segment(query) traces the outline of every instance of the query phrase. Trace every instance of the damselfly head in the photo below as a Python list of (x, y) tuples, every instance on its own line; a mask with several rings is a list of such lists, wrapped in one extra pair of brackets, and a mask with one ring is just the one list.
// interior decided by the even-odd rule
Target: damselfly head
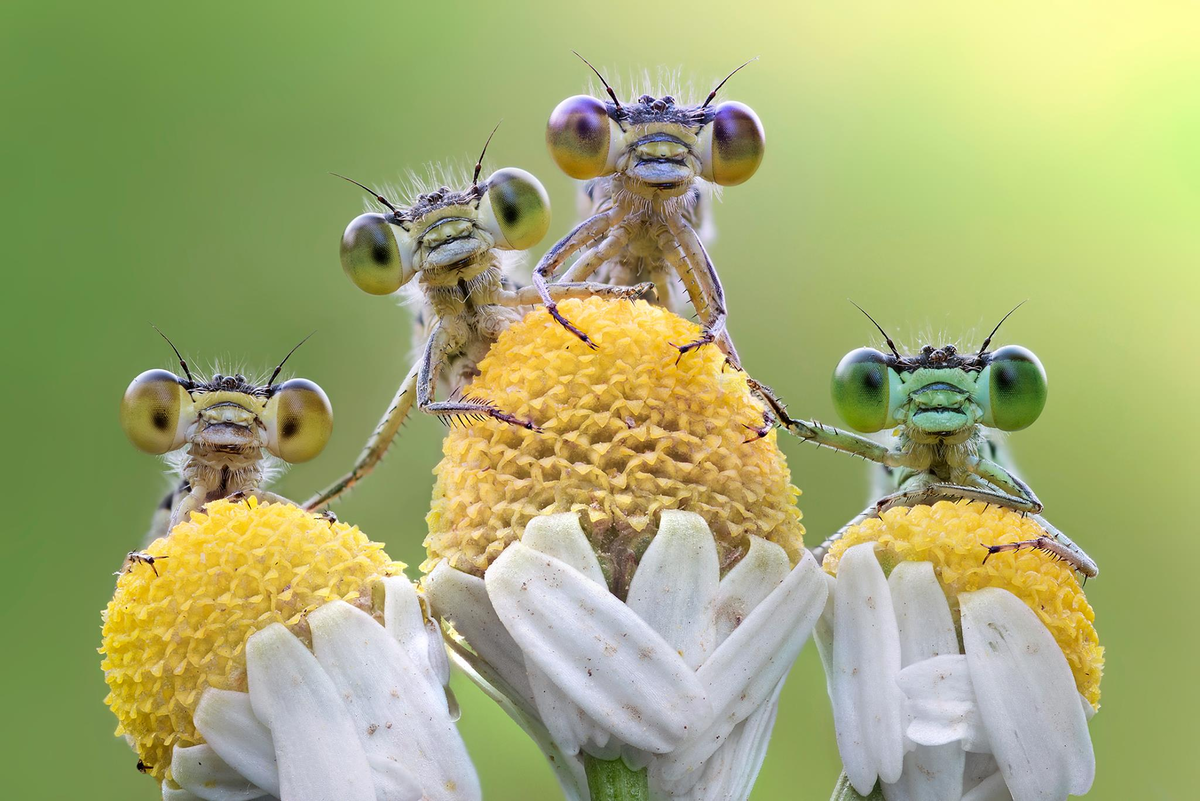
[(250, 454), (265, 447), (272, 454), (292, 464), (309, 460), (322, 451), (332, 431), (332, 408), (324, 391), (315, 383), (299, 377), (275, 384), (282, 362), (266, 385), (256, 383), (241, 375), (217, 375), (197, 381), (180, 357), (185, 378), (163, 369), (148, 370), (135, 378), (124, 393), (120, 408), (120, 422), (131, 442), (143, 452), (162, 455), (190, 444), (193, 454)]
[(619, 174), (636, 187), (668, 195), (683, 193), (697, 177), (725, 186), (743, 183), (755, 173), (764, 155), (765, 135), (757, 115), (746, 105), (731, 101), (711, 104), (725, 80), (712, 90), (703, 103), (683, 104), (670, 94), (658, 97), (647, 94), (623, 103), (601, 74), (588, 64), (601, 80), (610, 99), (606, 101), (584, 94), (562, 100), (549, 117), (546, 138), (550, 153), (562, 170), (572, 178), (583, 180)]
[(978, 424), (1013, 432), (1031, 425), (1041, 413), (1047, 398), (1047, 374), (1034, 353), (1015, 344), (988, 351), (989, 337), (980, 351), (962, 354), (954, 345), (925, 346), (912, 355), (901, 354), (881, 327), (875, 323), (889, 344), (890, 354), (866, 346), (847, 353), (834, 371), (831, 388), (834, 405), (845, 422), (854, 429), (868, 433), (902, 425), (915, 441), (954, 443), (968, 438)]
[(547, 192), (535, 176), (519, 168), (501, 168), (480, 181), (483, 157), (481, 152), (469, 187), (458, 191), (445, 186), (418, 194), (410, 205), (398, 205), (357, 182), (351, 181), (371, 193), (389, 212), (363, 214), (351, 221), (343, 235), (340, 249), (342, 268), (358, 288), (375, 295), (392, 294), (424, 270), (468, 271), (482, 264), (491, 249), (525, 250), (539, 243), (550, 226), (550, 204)]

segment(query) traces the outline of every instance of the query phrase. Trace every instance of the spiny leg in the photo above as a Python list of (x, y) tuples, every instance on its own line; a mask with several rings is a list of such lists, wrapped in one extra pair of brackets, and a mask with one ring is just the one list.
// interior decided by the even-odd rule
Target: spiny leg
[[(533, 283), (543, 304), (554, 319), (591, 347), (595, 347), (584, 333), (571, 324), (557, 312), (557, 306), (547, 289), (550, 280), (561, 265), (573, 254), (590, 246), (606, 234), (627, 215), (627, 210), (620, 205), (597, 214), (577, 226), (565, 237), (553, 246), (539, 261), (533, 272)], [(581, 275), (573, 270), (572, 281), (580, 280), (591, 274)], [(601, 263), (601, 259), (589, 268), (593, 272)], [(579, 269), (581, 273), (586, 266)], [(579, 260), (587, 258), (587, 254)]]
[(848, 531), (855, 526), (870, 518), (877, 516), (876, 505), (872, 503), (818, 546), (810, 550), (819, 565), (830, 548), (836, 542)]
[(1009, 470), (994, 461), (976, 456), (965, 465), (968, 470), (988, 483), (997, 487), (1009, 494), (1022, 499), (1026, 502), (1027, 508), (1021, 509), (1035, 514), (1042, 512), (1043, 505), (1028, 485)]
[[(828, 549), (848, 531), (865, 520), (879, 516), (883, 511), (898, 506), (926, 505), (936, 497), (953, 498), (967, 498), (1000, 505), (1001, 499), (1018, 500), (995, 492), (957, 485), (935, 483), (904, 489), (886, 496), (872, 503), (821, 544), (811, 550), (819, 562), (828, 551)], [(838, 434), (854, 437), (839, 431)]]
[[(557, 302), (573, 298), (584, 298), (597, 296), (634, 301), (655, 287), (651, 282), (645, 282), (631, 286), (621, 286), (590, 282), (564, 282), (549, 285), (547, 290), (552, 299)], [(515, 290), (506, 290), (498, 293), (496, 303), (508, 307), (528, 305), (539, 302), (540, 294), (536, 287), (530, 286)]]
[(984, 546), (987, 552), (982, 561), (984, 564), (993, 554), (1010, 551), (1015, 552), (1023, 548), (1030, 548), (1044, 551), (1067, 563), (1087, 579), (1098, 576), (1098, 567), (1094, 560), (1068, 537), (1041, 516), (1036, 514), (1031, 516), (1049, 535), (1008, 543)]
[(710, 294), (701, 275), (686, 255), (681, 241), (669, 228), (662, 228), (657, 234), (657, 242), (665, 260), (679, 277), (704, 328), (701, 337), (695, 342), (682, 346), (671, 344), (679, 350), (681, 355), (699, 346), (715, 341), (716, 337), (707, 327), (712, 315), (710, 304)]
[(459, 416), (470, 418), (487, 417), (532, 431), (541, 431), (534, 423), (504, 412), (488, 401), (469, 398), (438, 402), (433, 400), (433, 393), (441, 366), (449, 349), (449, 333), (440, 320), (425, 346), (419, 366), (417, 382), (417, 405), (422, 412), (444, 418)]
[[(618, 254), (628, 242), (628, 232), (623, 228), (618, 226), (609, 231), (601, 242), (583, 253), (564, 276), (563, 283), (567, 285), (578, 285), (585, 279), (591, 276), (604, 262)], [(597, 347), (587, 334), (578, 328), (557, 311), (557, 303), (549, 287), (538, 288), (540, 298), (544, 300), (547, 309), (554, 319), (593, 350)]]
[(906, 506), (926, 504), (936, 498), (956, 500), (965, 499), (999, 506), (1027, 513), (1034, 513), (1034, 504), (1024, 499), (996, 490), (941, 482), (928, 484), (919, 488), (903, 490), (881, 498), (876, 503), (876, 508), (880, 513), (896, 506)]
[(806, 421), (790, 418), (781, 404), (773, 407), (782, 424), (788, 431), (801, 440), (853, 455), (884, 466), (893, 468), (906, 466), (905, 455), (870, 439), (823, 424), (817, 421)]
[[(669, 232), (675, 239), (676, 247), (670, 250), (677, 256), (675, 266), (688, 289), (703, 324), (703, 333), (696, 341), (679, 347), (680, 352), (684, 353), (713, 342), (718, 342), (730, 363), (736, 369), (741, 370), (741, 362), (726, 331), (727, 313), (723, 288), (718, 274), (698, 235), (683, 219), (670, 219), (667, 224)], [(705, 303), (697, 304), (696, 294), (703, 295)], [(696, 280), (695, 292), (689, 284), (689, 277)]]
[(416, 389), (420, 363), (414, 365), (400, 386), (380, 421), (377, 425), (351, 470), (322, 492), (305, 502), (304, 508), (309, 511), (319, 510), (350, 489), (360, 480), (372, 471), (381, 460), (400, 429), (416, 398)]

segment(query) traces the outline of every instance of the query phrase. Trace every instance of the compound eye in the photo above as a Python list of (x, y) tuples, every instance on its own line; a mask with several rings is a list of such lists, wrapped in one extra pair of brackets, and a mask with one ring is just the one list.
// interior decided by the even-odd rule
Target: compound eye
[(341, 240), (340, 251), (341, 264), (348, 277), (362, 290), (372, 295), (385, 295), (392, 294), (411, 278), (411, 271), (406, 267), (392, 227), (383, 215), (376, 213), (367, 213), (354, 218), (346, 228)]
[(864, 347), (855, 350), (846, 355), (837, 366), (832, 379), (831, 392), (835, 408), (846, 424), (858, 431), (866, 433), (878, 432), (888, 424), (890, 387), (889, 370), (887, 357), (879, 351)]
[(730, 100), (717, 106), (715, 118), (707, 125), (702, 133), (701, 152), (703, 164), (702, 177), (721, 186), (732, 186), (746, 182), (757, 170), (765, 153), (765, 133), (759, 118), (749, 106)]
[(329, 440), (333, 426), (333, 420), (331, 404), (325, 392), (315, 383), (306, 379), (299, 378), (289, 380), (281, 384), (268, 402), (264, 415), (268, 436), (267, 448), (271, 453), (290, 463), (298, 463), (310, 460), (321, 452)]
[(1046, 403), (1048, 391), (1047, 377), (1042, 365), (1034, 353), (1026, 348), (1010, 345), (996, 350), (991, 356), (988, 369), (989, 402), (984, 424), (1006, 431), (1014, 431), (1028, 427), (1039, 417)]
[(551, 114), (547, 125), (546, 138), (548, 149), (556, 164), (570, 177), (581, 180), (593, 179), (613, 171), (609, 164), (610, 146), (612, 139), (611, 122), (604, 103), (591, 96), (577, 95), (562, 101)]
[(511, 250), (525, 250), (534, 246), (545, 236), (550, 224), (550, 201), (545, 189), (535, 176), (523, 170), (515, 168), (503, 168), (494, 173), (488, 178), (486, 195), (480, 206), (482, 224), (492, 235), (499, 247)]
[(180, 378), (166, 370), (156, 369), (144, 372), (134, 379), (125, 392), (120, 405), (120, 421), (123, 429), (130, 440), (140, 451), (156, 455), (163, 454), (183, 446), (185, 441), (187, 425), (180, 422), (186, 405), (190, 405), (190, 400)]

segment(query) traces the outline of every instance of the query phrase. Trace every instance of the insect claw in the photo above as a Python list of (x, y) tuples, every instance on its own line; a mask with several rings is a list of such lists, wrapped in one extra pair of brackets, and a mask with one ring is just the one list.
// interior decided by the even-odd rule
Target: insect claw
[(579, 339), (592, 350), (597, 350), (598, 346), (589, 338), (587, 334), (580, 330), (558, 312), (556, 305), (546, 305), (547, 310), (556, 321)]

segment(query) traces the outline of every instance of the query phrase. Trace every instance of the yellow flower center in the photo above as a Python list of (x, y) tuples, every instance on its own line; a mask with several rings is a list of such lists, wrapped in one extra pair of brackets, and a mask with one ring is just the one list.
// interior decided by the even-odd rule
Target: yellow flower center
[(530, 519), (542, 513), (577, 512), (614, 590), (621, 596), (641, 555), (653, 537), (662, 509), (698, 512), (714, 530), (724, 570), (743, 556), (753, 534), (780, 544), (795, 563), (802, 551), (804, 531), (790, 474), (773, 430), (764, 438), (746, 442), (763, 423), (763, 405), (750, 394), (744, 375), (728, 367), (720, 350), (711, 344), (682, 356), (670, 343), (685, 344), (699, 337), (699, 327), (646, 302), (591, 300), (561, 303), (561, 312), (595, 340), (599, 348), (593, 352), (539, 309), (508, 329), (491, 349), (467, 393), (490, 400), (506, 412), (533, 420), (544, 431), (534, 432), (490, 420), (451, 431), (444, 443), (428, 524), (426, 572), (444, 558), (452, 567), (479, 575), (522, 531)]
[(303, 638), (308, 634), (303, 616), (329, 600), (342, 599), (369, 609), (372, 584), (382, 577), (403, 573), (404, 564), (391, 561), (380, 544), (369, 541), (356, 527), (331, 522), (289, 504), (259, 504), (252, 498), (245, 502), (215, 501), (145, 550), (156, 558), (157, 576), (148, 564), (132, 563), (118, 580), (114, 596), (103, 615), (103, 668), (110, 691), (106, 701), (119, 720), (116, 735), (126, 735), (150, 773), (160, 780), (169, 779), (172, 747), (203, 743), (193, 724), (191, 716), (206, 686), (245, 691), (245, 644), (250, 635), (274, 622), (282, 622)]
[(1032, 539), (1046, 534), (1035, 521), (1009, 509), (963, 501), (955, 502), (942, 501), (931, 506), (895, 507), (850, 529), (831, 548), (822, 565), (829, 574), (836, 575), (839, 560), (847, 548), (866, 542), (877, 542), (876, 554), (887, 573), (900, 561), (930, 561), (944, 590), (957, 623), (959, 612), (957, 594), (987, 587), (999, 587), (1016, 595), (1037, 614), (1058, 642), (1072, 669), (1078, 690), (1098, 709), (1104, 653), (1094, 626), (1094, 614), (1072, 569), (1052, 555), (1031, 549), (993, 554), (984, 564), (985, 546)]

